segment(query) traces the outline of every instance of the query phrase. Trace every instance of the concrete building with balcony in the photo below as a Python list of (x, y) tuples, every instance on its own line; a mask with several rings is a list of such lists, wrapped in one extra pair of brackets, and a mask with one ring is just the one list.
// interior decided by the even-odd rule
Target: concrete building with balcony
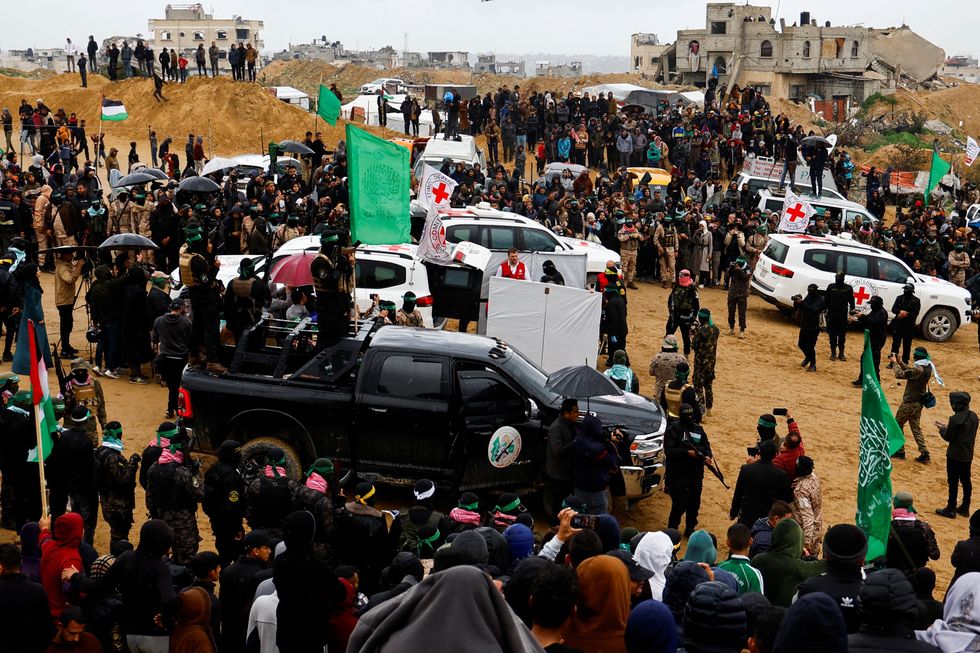
[(942, 68), (941, 72), (943, 76), (951, 77), (964, 82), (971, 83), (980, 83), (980, 64), (976, 58), (964, 55), (958, 55), (948, 58)]
[(194, 4), (166, 5), (164, 19), (149, 19), (148, 24), (156, 48), (172, 48), (179, 52), (191, 53), (203, 44), (206, 50), (214, 41), (220, 50), (221, 66), (226, 66), (227, 52), (232, 44), (250, 45), (260, 51), (265, 47), (260, 34), (264, 26), (264, 21), (248, 19), (236, 15), (226, 19), (216, 18), (205, 12), (203, 4)]
[(670, 46), (660, 43), (657, 35), (649, 33), (636, 33), (631, 36), (630, 58), (631, 62), (631, 72), (638, 73), (645, 77), (655, 78), (660, 67), (660, 59), (664, 52)]
[[(920, 83), (935, 74), (944, 57), (941, 50), (905, 27), (884, 30), (857, 26), (834, 26), (828, 21), (821, 25), (807, 12), (801, 12), (799, 21), (787, 26), (785, 18), (775, 22), (771, 7), (710, 2), (706, 8), (706, 19), (704, 28), (679, 30), (675, 41), (662, 55), (657, 75), (669, 82), (704, 87), (712, 76), (718, 77), (720, 87), (752, 87), (774, 97), (797, 98), (816, 96), (826, 99), (848, 97), (860, 102), (873, 93), (893, 88), (898, 81)], [(909, 74), (906, 68), (915, 68), (914, 74)]]
[(523, 78), (526, 76), (525, 69), (525, 61), (519, 61), (497, 62), (495, 54), (480, 54), (474, 67), (474, 73), (481, 73), (503, 75), (508, 75)]

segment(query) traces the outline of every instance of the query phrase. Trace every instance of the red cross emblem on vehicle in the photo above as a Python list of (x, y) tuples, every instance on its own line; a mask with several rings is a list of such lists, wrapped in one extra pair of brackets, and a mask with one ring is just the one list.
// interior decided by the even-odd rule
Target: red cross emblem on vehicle
[(432, 192), (435, 198), (436, 204), (442, 204), (450, 197), (445, 182), (440, 182), (432, 187)]
[(873, 295), (869, 294), (864, 286), (859, 286), (854, 293), (855, 300), (857, 305), (863, 305), (865, 301), (870, 299)]
[(795, 205), (789, 208), (785, 211), (789, 218), (789, 222), (794, 222), (799, 219), (803, 219), (806, 215), (806, 213), (801, 203), (796, 203)]

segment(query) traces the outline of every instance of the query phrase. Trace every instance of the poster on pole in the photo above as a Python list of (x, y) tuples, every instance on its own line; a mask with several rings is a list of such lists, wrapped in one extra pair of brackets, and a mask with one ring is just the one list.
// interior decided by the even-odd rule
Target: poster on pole
[(797, 195), (791, 192), (787, 192), (785, 198), (778, 228), (780, 232), (791, 233), (803, 233), (807, 228), (811, 218), (815, 212), (813, 206)]
[(967, 142), (965, 150), (965, 162), (966, 166), (970, 167), (980, 154), (980, 145), (978, 145), (977, 141), (971, 137), (967, 137)]

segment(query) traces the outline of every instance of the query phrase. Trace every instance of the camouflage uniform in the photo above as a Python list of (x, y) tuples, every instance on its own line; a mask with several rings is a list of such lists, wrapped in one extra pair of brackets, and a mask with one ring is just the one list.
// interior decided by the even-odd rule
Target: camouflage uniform
[(107, 235), (110, 236), (122, 233), (134, 233), (138, 228), (138, 224), (134, 226), (133, 214), (136, 207), (134, 203), (128, 200), (124, 202), (118, 199), (109, 204), (109, 219), (107, 227)]
[(624, 280), (628, 286), (633, 284), (636, 271), (636, 263), (640, 242), (642, 237), (637, 229), (628, 230), (625, 228), (620, 229), (617, 236), (620, 243), (620, 254)]
[(677, 351), (677, 344), (675, 339), (673, 345), (674, 349), (671, 351), (666, 348), (655, 356), (651, 362), (649, 372), (656, 380), (655, 390), (652, 396), (658, 398), (668, 382), (674, 379), (676, 366), (681, 362), (687, 362), (686, 357)]
[(706, 415), (713, 405), (713, 395), (712, 384), (715, 377), (715, 368), (717, 345), (719, 334), (719, 328), (709, 322), (703, 322), (693, 333), (692, 345), (694, 360), (692, 381), (696, 392), (702, 413)]
[(658, 248), (661, 280), (664, 289), (676, 279), (676, 260), (678, 249), (677, 229), (665, 221), (658, 225), (654, 235), (655, 244)]
[(964, 288), (966, 279), (966, 274), (970, 267), (970, 255), (965, 251), (954, 251), (950, 252), (948, 256), (949, 276), (949, 280), (956, 285)]
[(186, 564), (197, 552), (200, 539), (196, 519), (197, 503), (203, 499), (202, 484), (196, 473), (182, 463), (170, 462), (162, 464), (158, 462), (149, 470), (146, 500), (149, 511), (169, 524), (174, 531), (173, 559), (176, 564)]
[(931, 366), (909, 365), (898, 359), (896, 363), (895, 375), (896, 379), (906, 380), (906, 384), (903, 394), (902, 402), (895, 413), (895, 418), (900, 428), (904, 430), (905, 423), (909, 424), (914, 439), (921, 456), (928, 458), (929, 453), (920, 424), (921, 414), (923, 409), (922, 396), (926, 391), (932, 376)]
[(133, 454), (128, 461), (124, 457), (118, 450), (104, 444), (96, 451), (97, 477), (99, 496), (103, 517), (110, 527), (110, 541), (127, 540), (133, 523), (133, 511), (135, 507), (135, 495), (136, 475), (140, 459), (139, 454)]
[(416, 327), (420, 328), (424, 327), (422, 315), (418, 310), (414, 310), (411, 314), (406, 313), (403, 309), (399, 309), (396, 314), (395, 323), (400, 326)]

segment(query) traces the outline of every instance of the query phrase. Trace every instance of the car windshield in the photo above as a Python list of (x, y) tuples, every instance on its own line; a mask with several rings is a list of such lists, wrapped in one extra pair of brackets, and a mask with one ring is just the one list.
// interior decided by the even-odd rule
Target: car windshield
[(388, 80), (384, 78), (378, 78), (369, 83), (368, 85), (379, 85), (384, 84)]
[(537, 399), (542, 400), (549, 406), (555, 406), (560, 402), (561, 397), (545, 387), (547, 380), (547, 374), (526, 358), (518, 351), (508, 347), (506, 353), (499, 361), (501, 368), (512, 377), (526, 390), (532, 393)]

